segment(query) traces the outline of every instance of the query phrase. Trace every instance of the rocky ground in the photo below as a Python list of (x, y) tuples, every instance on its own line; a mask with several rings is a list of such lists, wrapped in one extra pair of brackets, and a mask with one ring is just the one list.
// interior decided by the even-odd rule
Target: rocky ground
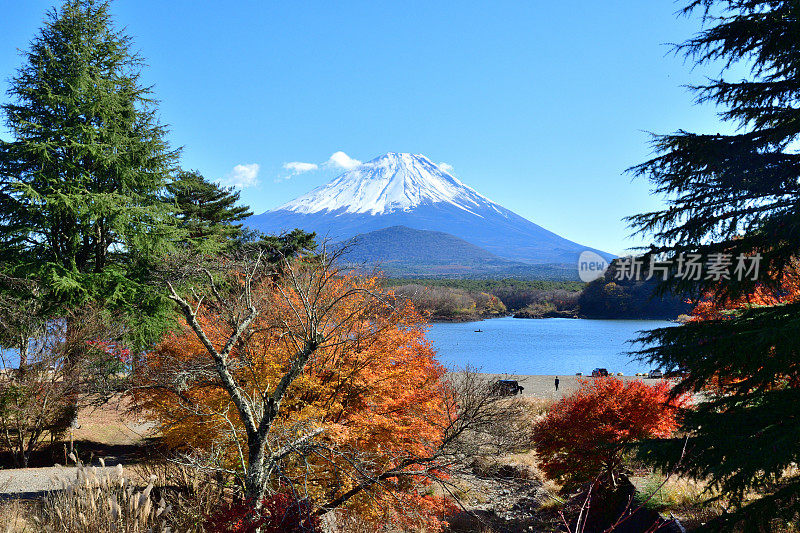
[(540, 478), (538, 472), (528, 463), (533, 458), (527, 455), (502, 458), (492, 461), (473, 464), (469, 472), (460, 474), (454, 483), (455, 491), (464, 505), (464, 510), (450, 519), (451, 529), (454, 533), (462, 533), (479, 531), (484, 533), (495, 532), (499, 533), (531, 531), (555, 531), (558, 527), (558, 516), (555, 510), (560, 500), (555, 494), (555, 490)]

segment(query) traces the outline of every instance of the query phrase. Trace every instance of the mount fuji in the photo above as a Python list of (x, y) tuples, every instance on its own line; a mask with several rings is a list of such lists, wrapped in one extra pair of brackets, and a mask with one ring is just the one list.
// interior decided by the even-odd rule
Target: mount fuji
[(316, 232), (320, 238), (336, 242), (348, 240), (359, 235), (399, 226), (412, 229), (446, 233), (488, 252), (498, 258), (518, 264), (546, 264), (575, 265), (582, 250), (592, 250), (610, 261), (613, 255), (572, 242), (526, 219), (490, 200), (466, 185), (422, 155), (390, 152), (347, 171), (326, 184), (275, 209), (249, 218), (246, 225), (267, 233), (279, 233), (297, 228)]

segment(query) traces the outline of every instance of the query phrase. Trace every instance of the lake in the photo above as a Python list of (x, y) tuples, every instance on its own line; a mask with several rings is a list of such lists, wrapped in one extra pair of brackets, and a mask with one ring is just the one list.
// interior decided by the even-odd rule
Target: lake
[(637, 331), (677, 325), (673, 322), (657, 320), (602, 320), (553, 318), (549, 319), (519, 319), (504, 317), (476, 322), (432, 324), (426, 336), (433, 344), (438, 353), (438, 359), (449, 368), (470, 365), (486, 373), (565, 375), (580, 372), (588, 375), (594, 368), (601, 367), (628, 375), (651, 370), (650, 366), (631, 357), (626, 352), (638, 347), (628, 342), (638, 337)]

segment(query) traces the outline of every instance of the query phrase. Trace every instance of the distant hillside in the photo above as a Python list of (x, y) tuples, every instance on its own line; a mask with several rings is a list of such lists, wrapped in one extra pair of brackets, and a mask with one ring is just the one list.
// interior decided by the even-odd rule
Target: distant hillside
[[(574, 310), (576, 300), (585, 283), (577, 281), (529, 280), (517, 279), (447, 279), (437, 278), (413, 279), (385, 278), (383, 282), (385, 286), (391, 288), (397, 296), (408, 298), (433, 321), (474, 320), (510, 314), (517, 316), (519, 311), (524, 310), (551, 308), (555, 310), (564, 309)], [(575, 316), (573, 311), (567, 316)]]
[(347, 242), (348, 249), (344, 259), (349, 263), (368, 267), (378, 266), (386, 275), (396, 277), (449, 278), (480, 279), (497, 278), (576, 280), (578, 275), (574, 264), (532, 265), (503, 259), (462, 239), (443, 232), (413, 229), (405, 226), (393, 226), (387, 228), (357, 235)]
[(685, 297), (671, 294), (656, 297), (655, 292), (657, 285), (656, 278), (648, 281), (618, 280), (615, 274), (620, 266), (619, 260), (613, 260), (603, 277), (597, 279), (586, 285), (577, 302), (580, 315), (590, 318), (617, 319), (676, 319), (679, 315), (689, 313), (691, 308)]

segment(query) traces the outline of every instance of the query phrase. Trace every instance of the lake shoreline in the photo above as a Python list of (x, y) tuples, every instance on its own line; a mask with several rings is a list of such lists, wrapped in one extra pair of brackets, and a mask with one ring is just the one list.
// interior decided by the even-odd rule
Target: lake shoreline
[[(483, 377), (492, 381), (509, 379), (518, 381), (523, 388), (522, 397), (535, 400), (556, 401), (569, 394), (578, 390), (582, 381), (590, 381), (598, 378), (592, 378), (591, 376), (557, 375), (513, 374), (478, 373)], [(641, 376), (624, 376), (613, 376), (625, 382), (641, 381), (647, 384), (654, 385), (664, 381), (660, 379), (652, 379)], [(554, 381), (557, 376), (559, 380), (559, 388), (556, 392)]]
[(500, 315), (496, 315), (480, 317), (471, 317), (444, 319), (442, 318), (428, 320), (426, 324), (450, 324), (455, 323), (460, 324), (473, 322), (477, 323), (500, 318), (511, 318), (527, 320), (537, 320), (558, 319), (581, 320), (618, 321), (622, 320), (629, 321), (639, 320), (646, 321), (662, 321), (679, 324), (685, 323), (678, 317), (668, 318), (647, 316), (622, 318), (618, 317), (591, 317), (566, 313), (564, 314), (541, 316), (524, 316), (518, 312)]
[(482, 316), (473, 316), (451, 317), (446, 318), (442, 317), (427, 320), (427, 324), (444, 324), (478, 322), (500, 318), (511, 317), (512, 313), (506, 313), (506, 314)]

